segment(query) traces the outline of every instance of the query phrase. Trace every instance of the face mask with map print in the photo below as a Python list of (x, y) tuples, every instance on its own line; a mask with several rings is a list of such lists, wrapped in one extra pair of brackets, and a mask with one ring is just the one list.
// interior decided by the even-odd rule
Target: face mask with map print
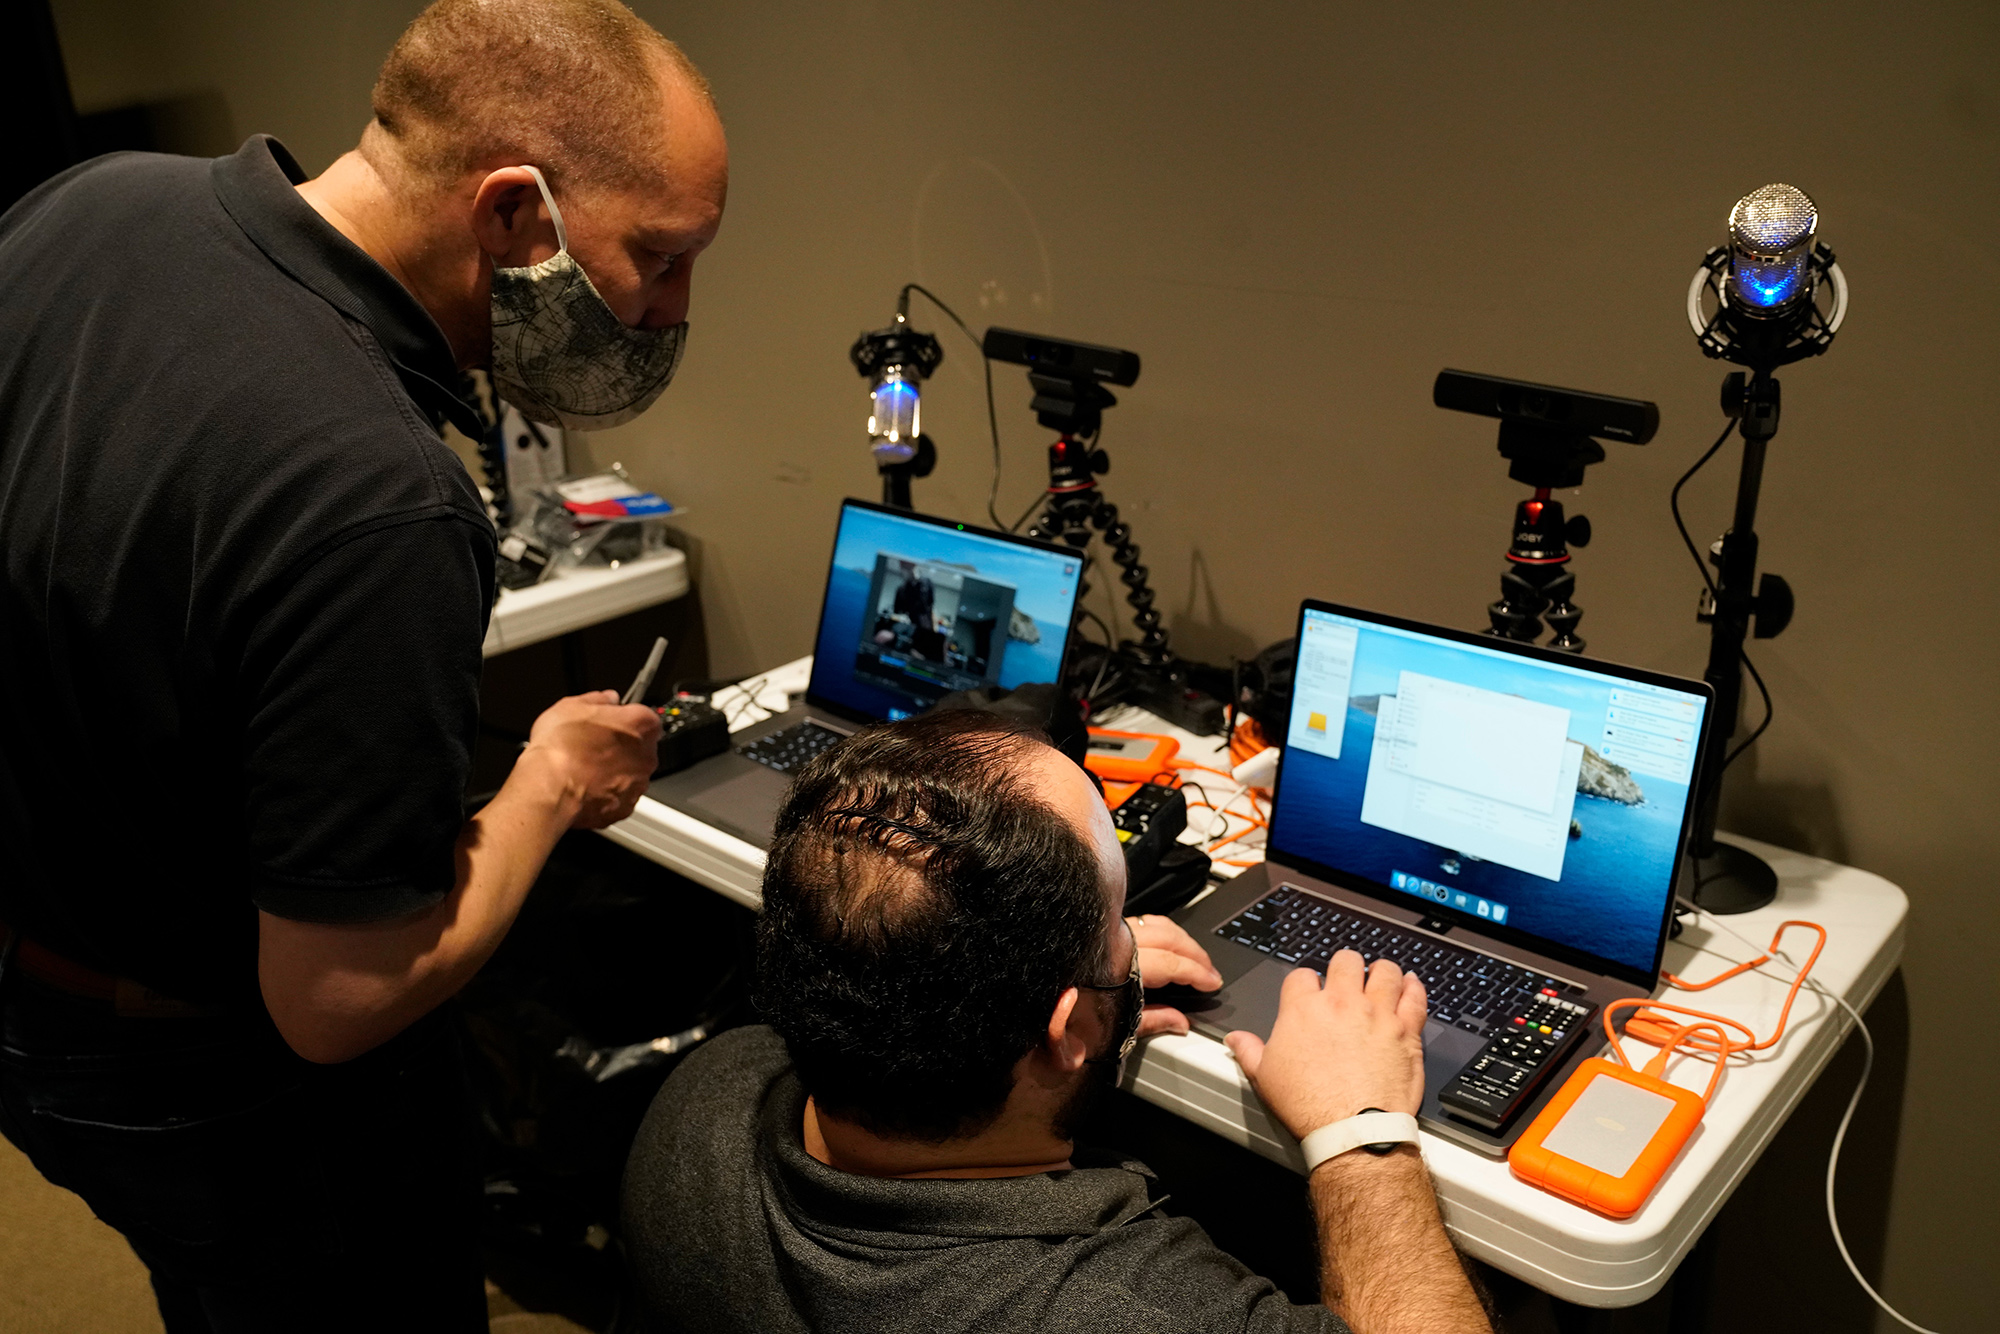
[(687, 323), (659, 330), (632, 329), (619, 320), (569, 251), (562, 216), (539, 169), (526, 166), (537, 182), (555, 228), (559, 249), (551, 258), (530, 267), (494, 267), (491, 287), (492, 379), (497, 394), (534, 421), (580, 431), (603, 429), (629, 422), (652, 404), (668, 385), (680, 361), (686, 342)]

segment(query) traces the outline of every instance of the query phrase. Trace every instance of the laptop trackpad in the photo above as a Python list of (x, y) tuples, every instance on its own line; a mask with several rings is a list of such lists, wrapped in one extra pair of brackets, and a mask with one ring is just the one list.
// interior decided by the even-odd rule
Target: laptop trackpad
[[(1268, 1039), (1278, 1011), (1282, 985), (1295, 968), (1272, 961), (1264, 961), (1227, 986), (1197, 1012), (1190, 1008), (1191, 1025), (1217, 1036), (1234, 1029), (1246, 1030)], [(1442, 1088), (1485, 1044), (1485, 1037), (1435, 1020), (1426, 1020), (1423, 1034), (1427, 1088)]]
[(1190, 1013), (1191, 1024), (1217, 1035), (1233, 1030), (1246, 1030), (1268, 1039), (1278, 1011), (1280, 993), (1284, 982), (1294, 968), (1272, 961), (1257, 964), (1241, 977), (1231, 982), (1197, 1013)]
[(1423, 1033), (1426, 1089), (1434, 1092), (1450, 1082), (1460, 1071), (1485, 1045), (1487, 1039), (1481, 1035), (1433, 1020), (1427, 1020)]
[(777, 812), (791, 784), (791, 777), (752, 761), (754, 767), (697, 795), (686, 798), (681, 803), (689, 812), (760, 847), (767, 847), (771, 838)]

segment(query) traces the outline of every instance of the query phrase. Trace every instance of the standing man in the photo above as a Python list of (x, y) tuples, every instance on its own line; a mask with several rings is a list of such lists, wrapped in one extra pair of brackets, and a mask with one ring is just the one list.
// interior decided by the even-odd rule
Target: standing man
[(473, 485), (438, 436), (444, 421), (476, 433), (460, 373), (481, 366), (529, 416), (581, 429), (627, 421), (658, 397), (681, 355), (692, 265), (720, 225), (727, 151), (704, 81), (678, 49), (613, 0), (440, 0), (415, 20), (383, 65), (362, 142), (314, 181), (267, 136), (215, 162), (127, 153), (81, 165), (32, 192), (0, 222), (0, 1127), (50, 1179), (79, 1193), (147, 1262), (169, 1331), (486, 1328), (477, 1244), (479, 1194), (463, 1068), (449, 1026), (434, 1012), (493, 952), (559, 836), (629, 814), (653, 766), (657, 718), (607, 692), (562, 700), (541, 717), (503, 790), (470, 822), (462, 814), (495, 543)]

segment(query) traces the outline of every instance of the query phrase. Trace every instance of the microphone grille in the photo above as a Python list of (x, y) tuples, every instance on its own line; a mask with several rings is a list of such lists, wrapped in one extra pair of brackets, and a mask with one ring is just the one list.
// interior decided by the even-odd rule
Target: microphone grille
[(1817, 209), (1812, 200), (1802, 191), (1788, 184), (1772, 182), (1741, 198), (1732, 209), (1729, 218), (1732, 242), (1739, 251), (1765, 256), (1779, 256), (1811, 241), (1817, 227)]

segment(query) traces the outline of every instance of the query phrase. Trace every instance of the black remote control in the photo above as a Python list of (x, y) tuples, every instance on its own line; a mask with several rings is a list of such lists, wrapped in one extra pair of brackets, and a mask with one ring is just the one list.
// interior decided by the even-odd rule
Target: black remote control
[(1149, 782), (1138, 787), (1112, 810), (1112, 819), (1125, 856), (1129, 885), (1136, 888), (1149, 884), (1167, 850), (1175, 845), (1187, 822), (1186, 797), (1179, 789)]
[(1482, 1049), (1439, 1094), (1440, 1106), (1456, 1116), (1492, 1131), (1502, 1128), (1562, 1061), (1562, 1056), (1582, 1038), (1597, 1007), (1594, 1003), (1564, 999), (1556, 990), (1546, 987), (1529, 999), (1518, 1014), (1488, 1030), (1494, 1034)]
[(725, 715), (701, 698), (679, 694), (658, 709), (663, 726), (658, 746), (658, 765), (654, 778), (677, 772), (703, 759), (729, 750), (729, 728)]

